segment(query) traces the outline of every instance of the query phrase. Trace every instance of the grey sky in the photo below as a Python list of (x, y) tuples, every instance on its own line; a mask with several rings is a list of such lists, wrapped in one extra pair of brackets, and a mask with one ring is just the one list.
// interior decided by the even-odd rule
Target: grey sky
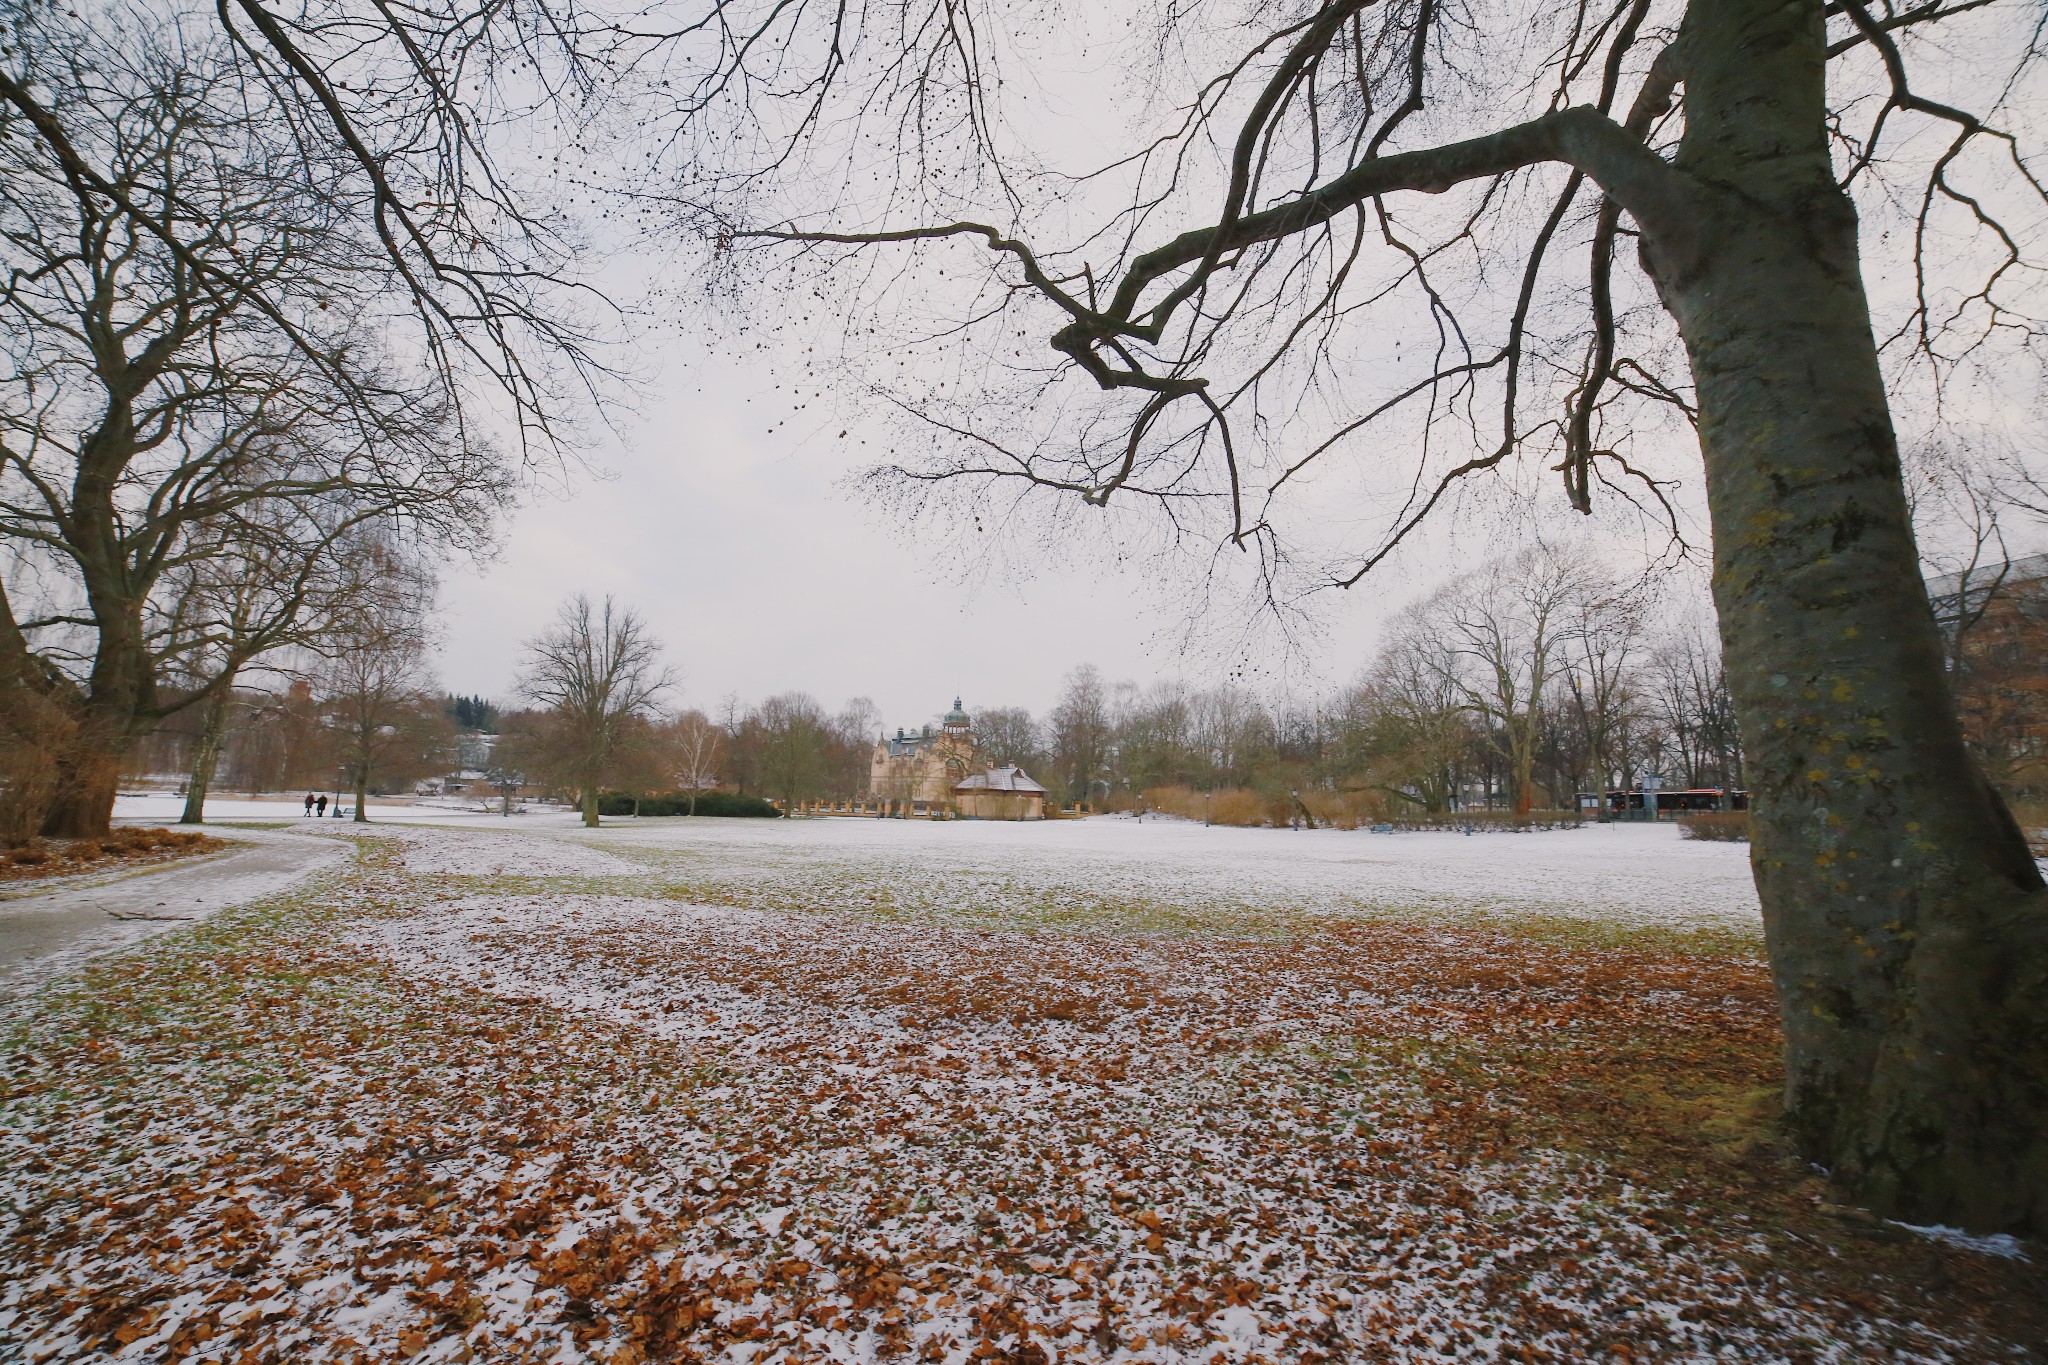
[[(520, 647), (572, 592), (611, 593), (645, 613), (683, 674), (682, 703), (711, 711), (728, 692), (753, 702), (779, 691), (805, 690), (833, 710), (855, 695), (871, 696), (891, 726), (927, 720), (960, 694), (970, 706), (1023, 705), (1040, 712), (1053, 702), (1062, 676), (1077, 663), (1094, 662), (1113, 678), (1218, 677), (1213, 658), (1179, 658), (1184, 607), (1135, 569), (1104, 576), (1047, 563), (1022, 587), (964, 582), (963, 565), (896, 528), (840, 484), (871, 453), (836, 439), (837, 417), (816, 432), (793, 424), (766, 432), (784, 413), (765, 361), (743, 365), (705, 358), (686, 345), (670, 351), (637, 418), (621, 418), (624, 440), (600, 442), (591, 456), (611, 477), (577, 477), (569, 497), (534, 500), (516, 514), (494, 563), (451, 565), (444, 578), (441, 677), (450, 691), (508, 697)], [(1295, 663), (1328, 678), (1348, 677), (1362, 659), (1387, 593), (1332, 595), (1327, 636)]]

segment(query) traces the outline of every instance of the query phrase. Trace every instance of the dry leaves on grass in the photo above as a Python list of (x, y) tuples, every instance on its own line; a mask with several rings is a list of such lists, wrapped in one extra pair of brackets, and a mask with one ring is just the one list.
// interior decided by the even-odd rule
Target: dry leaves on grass
[(226, 918), (51, 998), (9, 1043), (0, 1331), (31, 1359), (644, 1360), (2027, 1359), (2039, 1270), (1839, 1218), (1770, 1149), (1755, 1096), (1770, 1083), (1775, 1036), (1763, 970), (1746, 958), (1565, 948), (1493, 930), (1303, 922), (1289, 938), (998, 931), (846, 913), (793, 916), (614, 895), (482, 891), (442, 899), (386, 849), (358, 881), (278, 914)]
[(0, 882), (28, 880), (102, 870), (115, 865), (151, 865), (225, 850), (227, 844), (220, 839), (194, 831), (122, 827), (103, 837), (75, 839), (36, 839), (0, 853)]

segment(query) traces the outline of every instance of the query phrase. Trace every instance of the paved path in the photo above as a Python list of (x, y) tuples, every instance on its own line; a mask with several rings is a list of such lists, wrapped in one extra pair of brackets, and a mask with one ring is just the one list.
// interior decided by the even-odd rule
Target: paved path
[(0, 1002), (24, 995), (46, 980), (96, 955), (286, 889), (315, 871), (339, 863), (353, 853), (345, 843), (308, 834), (211, 828), (209, 832), (235, 843), (235, 848), (223, 854), (35, 890), (32, 883), (0, 894)]

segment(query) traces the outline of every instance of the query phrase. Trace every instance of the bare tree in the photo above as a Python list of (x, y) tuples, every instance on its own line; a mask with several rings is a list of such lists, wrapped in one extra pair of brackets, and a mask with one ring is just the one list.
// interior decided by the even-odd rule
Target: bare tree
[(1679, 769), (1676, 774), (1690, 786), (1712, 785), (1735, 788), (1743, 785), (1742, 745), (1719, 646), (1699, 620), (1681, 617), (1651, 655), (1646, 671), (1661, 733), (1675, 751)]
[(820, 704), (806, 692), (791, 692), (768, 698), (750, 717), (759, 736), (759, 757), (763, 789), (792, 809), (797, 801), (816, 798), (829, 778), (829, 752), (833, 738), (829, 718)]
[(978, 756), (992, 766), (1016, 765), (1032, 771), (1043, 765), (1044, 749), (1040, 728), (1027, 709), (1012, 707), (977, 708), (974, 714), (974, 731)]
[(255, 516), (233, 522), (216, 546), (192, 535), (193, 552), (164, 577), (159, 672), (171, 683), (203, 695), (181, 823), (202, 823), (204, 802), (220, 756), (237, 684), (252, 674), (299, 677), (309, 661), (388, 633), (390, 622), (422, 619), (433, 594), (433, 578), (371, 525), (355, 525), (312, 557), (290, 521), (260, 507)]
[(1353, 690), (1343, 709), (1346, 729), (1352, 734), (1352, 766), (1366, 783), (1394, 797), (1419, 803), (1430, 815), (1446, 812), (1456, 800), (1469, 757), (1478, 741), (1453, 659), (1424, 612), (1413, 608), (1399, 616), (1359, 687)]
[[(2048, 891), (2016, 825), (1971, 759), (1953, 708), (1908, 515), (1884, 365), (1926, 412), (1958, 374), (1986, 376), (2032, 341), (2045, 192), (2013, 120), (2038, 97), (2041, 44), (2031, 12), (2005, 3), (1895, 4), (1874, 0), (1673, 0), (1449, 7), (1426, 0), (1317, 0), (1288, 8), (1194, 0), (1139, 28), (1164, 82), (1195, 52), (1187, 93), (1104, 177), (1032, 176), (1002, 151), (1023, 126), (998, 33), (1038, 31), (1009, 11), (986, 25), (864, 22), (799, 6), (718, 5), (720, 39), (773, 26), (790, 41), (721, 47), (674, 98), (679, 121), (787, 94), (807, 111), (785, 139), (691, 144), (717, 163), (674, 192), (725, 244), (784, 243), (825, 263), (843, 248), (970, 272), (953, 317), (908, 336), (962, 358), (983, 383), (939, 387), (936, 364), (902, 365), (899, 404), (941, 435), (936, 458), (885, 475), (917, 496), (952, 485), (967, 503), (1007, 484), (1093, 504), (1149, 500), (1184, 540), (1212, 507), (1217, 543), (1256, 551), (1262, 585), (1297, 572), (1355, 584), (1482, 472), (1554, 472), (1574, 509), (1611, 493), (1684, 536), (1676, 437), (1698, 430), (1721, 638), (1756, 803), (1754, 861), (1786, 1031), (1788, 1120), (1803, 1153), (1884, 1213), (1975, 1228), (2048, 1229)], [(1347, 553), (1296, 560), (1294, 548), (1342, 519), (1312, 469), (1417, 451), (1392, 477), (1382, 519)], [(911, 150), (899, 191), (819, 202), (809, 160), (895, 132)], [(861, 304), (932, 296), (886, 269), (842, 274)], [(1033, 405), (986, 392), (1006, 374), (1044, 397)], [(1411, 351), (1390, 360), (1382, 341), (1412, 317)], [(1022, 337), (1048, 337), (1055, 364), (1024, 359)], [(1049, 201), (1114, 185), (1118, 205)], [(1972, 110), (1929, 96), (1935, 88), (1972, 92)], [(1885, 280), (1877, 329), (1865, 278)], [(883, 71), (880, 92), (846, 73)]]
[(661, 648), (636, 612), (616, 605), (608, 595), (598, 607), (580, 593), (562, 606), (553, 625), (526, 645), (526, 658), (518, 686), (521, 694), (547, 710), (556, 729), (550, 745), (558, 767), (578, 794), (584, 825), (598, 826), (600, 790), (623, 755), (622, 742), (673, 683), (673, 672), (661, 662)]
[(1068, 673), (1060, 697), (1045, 721), (1054, 779), (1064, 787), (1071, 801), (1091, 802), (1095, 786), (1107, 786), (1112, 759), (1113, 719), (1110, 708), (1110, 690), (1098, 667), (1083, 663)]
[[(345, 167), (313, 159), (233, 69), (221, 38), (113, 8), (103, 29), (33, 6), (9, 34), (29, 85), (1, 81), (0, 150), (0, 356), (0, 533), (36, 571), (0, 586), (0, 651), (7, 674), (59, 695), (78, 720), (45, 826), (54, 834), (104, 830), (125, 746), (176, 708), (209, 703), (250, 659), (292, 638), (312, 590), (336, 553), (375, 522), (422, 543), (468, 547), (486, 538), (508, 475), (486, 445), (464, 427), (457, 393), (379, 345), (394, 284), (358, 231)], [(195, 620), (178, 586), (216, 556), (272, 572), (230, 633)], [(80, 125), (66, 138), (51, 133), (51, 118)], [(201, 657), (214, 660), (211, 677), (194, 674)]]
[(851, 800), (866, 793), (870, 785), (873, 744), (882, 727), (881, 710), (870, 697), (860, 696), (850, 699), (829, 722), (830, 744), (828, 794), (835, 798)]
[(1579, 595), (1570, 607), (1574, 617), (1564, 634), (1561, 681), (1566, 711), (1583, 747), (1588, 774), (1601, 794), (1620, 773), (1630, 723), (1639, 704), (1633, 677), (1639, 659), (1645, 611), (1641, 598), (1616, 584), (1603, 584)]
[(1426, 629), (1442, 643), (1436, 658), (1445, 671), (1445, 682), (1459, 691), (1465, 708), (1502, 737), (1507, 759), (1510, 798), (1517, 815), (1527, 816), (1533, 802), (1532, 776), (1543, 720), (1542, 707), (1564, 668), (1570, 640), (1583, 625), (1589, 599), (1598, 593), (1587, 572), (1565, 553), (1538, 548), (1494, 562), (1440, 591), (1417, 609)]
[(659, 730), (659, 745), (663, 767), (677, 787), (688, 794), (690, 816), (695, 816), (697, 797), (703, 789), (716, 784), (724, 738), (724, 730), (700, 711), (688, 710), (669, 718)]
[(331, 656), (318, 671), (316, 690), (329, 751), (354, 793), (354, 822), (368, 823), (367, 800), (373, 785), (414, 778), (436, 763), (449, 747), (453, 728), (441, 707), (439, 690), (425, 668), (426, 638), (421, 617), (403, 609), (384, 614), (363, 614), (329, 636)]

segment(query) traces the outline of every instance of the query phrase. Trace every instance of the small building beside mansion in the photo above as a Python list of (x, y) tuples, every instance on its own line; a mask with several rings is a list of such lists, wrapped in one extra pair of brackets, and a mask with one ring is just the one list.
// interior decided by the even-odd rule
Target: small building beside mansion
[(970, 718), (957, 698), (937, 730), (928, 725), (913, 733), (899, 729), (893, 738), (885, 735), (878, 740), (871, 758), (870, 797), (905, 814), (956, 814), (965, 818), (1016, 820), (1042, 820), (1046, 813), (1046, 791), (1018, 767), (992, 768), (978, 760)]

